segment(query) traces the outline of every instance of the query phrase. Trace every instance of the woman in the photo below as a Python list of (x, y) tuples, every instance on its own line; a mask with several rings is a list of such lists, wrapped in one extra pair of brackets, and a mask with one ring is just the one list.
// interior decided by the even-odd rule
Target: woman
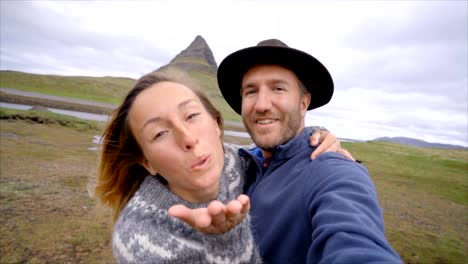
[[(114, 114), (111, 121), (105, 130), (96, 193), (101, 202), (113, 209), (115, 223), (112, 243), (115, 256), (120, 263), (209, 263), (260, 263), (261, 261), (251, 235), (247, 213), (249, 205), (247, 196), (240, 196), (244, 178), (243, 168), (235, 146), (223, 144), (223, 120), (220, 113), (203, 94), (176, 78), (171, 78), (162, 73), (153, 73), (141, 77)], [(171, 206), (178, 204), (191, 208), (207, 207), (208, 202), (216, 199), (223, 203), (231, 202), (223, 212), (229, 212), (227, 217), (232, 217), (234, 228), (223, 234), (213, 235), (202, 234), (177, 218), (169, 216), (168, 211)], [(215, 226), (216, 219), (207, 219), (206, 228)]]

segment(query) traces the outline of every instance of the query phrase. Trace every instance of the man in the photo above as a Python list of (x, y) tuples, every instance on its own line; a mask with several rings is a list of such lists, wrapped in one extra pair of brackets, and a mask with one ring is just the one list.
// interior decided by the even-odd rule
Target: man
[(334, 152), (323, 153), (314, 160), (309, 159), (311, 148), (308, 142), (309, 131), (305, 127), (304, 119), (306, 111), (323, 106), (331, 100), (333, 92), (333, 81), (328, 71), (317, 59), (306, 53), (289, 47), (280, 41), (272, 39), (260, 42), (257, 46), (242, 49), (227, 56), (221, 63), (218, 70), (218, 84), (223, 95), (231, 107), (242, 116), (244, 125), (258, 148), (240, 151), (240, 155), (249, 161), (246, 184), (244, 189), (251, 202), (251, 216), (253, 233), (261, 255), (265, 263), (364, 263), (373, 262), (398, 263), (402, 261), (391, 247), (385, 237), (382, 212), (379, 206), (375, 189), (366, 168)]

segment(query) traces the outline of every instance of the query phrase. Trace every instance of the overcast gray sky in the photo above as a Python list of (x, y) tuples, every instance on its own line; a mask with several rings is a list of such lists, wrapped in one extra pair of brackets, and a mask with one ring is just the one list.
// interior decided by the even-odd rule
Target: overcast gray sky
[(306, 51), (321, 61), (330, 70), (335, 82), (335, 92), (332, 101), (326, 106), (308, 113), (306, 123), (325, 126), (339, 137), (366, 140), (384, 136), (405, 136), (430, 141), (468, 146), (468, 40), (467, 1), (265, 1), (203, 1), (26, 1), (0, 0), (0, 69), (46, 74), (100, 76), (122, 76), (136, 78), (167, 63), (182, 50), (186, 48), (197, 35), (203, 36), (212, 50), (218, 64), (229, 54), (239, 49), (255, 45), (266, 38), (278, 38), (290, 46)]

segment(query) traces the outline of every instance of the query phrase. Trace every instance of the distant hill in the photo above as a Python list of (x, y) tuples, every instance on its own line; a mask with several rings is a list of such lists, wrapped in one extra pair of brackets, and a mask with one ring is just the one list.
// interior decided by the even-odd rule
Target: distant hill
[(364, 140), (360, 140), (347, 138), (341, 138), (341, 137), (337, 139), (341, 142), (344, 142), (354, 143), (358, 142), (364, 142)]
[(463, 146), (447, 144), (427, 142), (423, 140), (411, 138), (403, 137), (382, 137), (372, 140), (375, 141), (382, 141), (395, 143), (412, 146), (427, 148), (438, 148), (457, 149), (467, 149), (467, 148)]
[(217, 72), (217, 64), (214, 58), (212, 51), (203, 37), (198, 35), (187, 48), (182, 51), (167, 64), (157, 69), (156, 71), (170, 71), (173, 69), (178, 69), (188, 73), (192, 80), (195, 81), (197, 86), (211, 99), (213, 103), (223, 114), (224, 120), (240, 121), (241, 119), (239, 115), (233, 111), (224, 99), (218, 87), (216, 74)]
[[(131, 87), (133, 86), (136, 80), (131, 78), (111, 77), (62, 76), (56, 75), (47, 75), (27, 73), (14, 71), (0, 71), (0, 87), (16, 89), (25, 91), (36, 92), (53, 95), (81, 99), (107, 103), (118, 105)], [(196, 36), (190, 45), (171, 60), (168, 64), (156, 69), (156, 71), (169, 71), (176, 69), (185, 71), (196, 84), (212, 101), (215, 106), (222, 112), (224, 119), (238, 122), (241, 120), (240, 116), (231, 109), (221, 94), (217, 84), (217, 64), (210, 48), (202, 36)], [(21, 103), (21, 98), (17, 95), (14, 102)], [(25, 98), (24, 101), (30, 103), (33, 98)], [(5, 99), (6, 95), (1, 95), (0, 99)], [(47, 107), (50, 102), (43, 105)]]
[(117, 105), (122, 99), (128, 91), (135, 83), (135, 79), (120, 77), (107, 77), (70, 76), (50, 75), (36, 74), (13, 71), (0, 71), (0, 87), (9, 88), (31, 92), (36, 92), (46, 94), (66, 97), (108, 103)]

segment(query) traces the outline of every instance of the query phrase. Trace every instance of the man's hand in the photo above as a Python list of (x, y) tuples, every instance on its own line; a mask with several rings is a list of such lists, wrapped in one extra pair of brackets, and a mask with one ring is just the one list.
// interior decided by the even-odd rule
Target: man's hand
[(190, 209), (183, 205), (176, 205), (169, 208), (168, 213), (170, 215), (178, 218), (194, 228), (200, 232), (210, 234), (218, 234), (225, 233), (239, 224), (247, 215), (250, 209), (250, 201), (248, 196), (241, 194), (236, 199), (231, 201), (226, 205), (219, 201), (212, 201), (207, 208), (202, 208)]
[(356, 161), (352, 155), (345, 149), (341, 148), (339, 140), (331, 133), (327, 131), (323, 130), (318, 130), (309, 137), (309, 141), (311, 146), (318, 146), (311, 155), (312, 160), (322, 153), (331, 151), (332, 152), (336, 152), (340, 153), (352, 161)]

